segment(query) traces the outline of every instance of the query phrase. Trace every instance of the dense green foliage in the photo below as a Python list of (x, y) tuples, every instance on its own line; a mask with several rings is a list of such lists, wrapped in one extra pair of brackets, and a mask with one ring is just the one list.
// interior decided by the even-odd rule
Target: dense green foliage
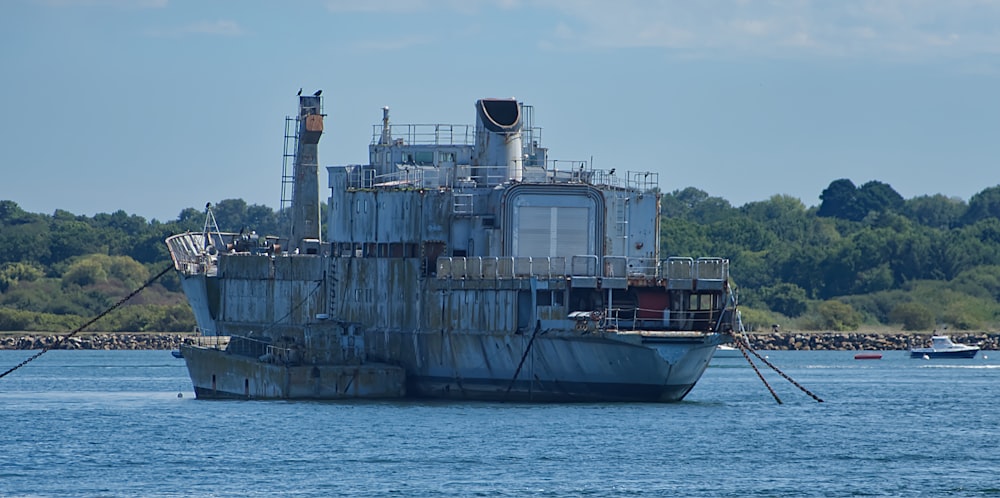
[[(163, 223), (118, 211), (111, 214), (101, 213), (92, 217), (78, 216), (59, 209), (50, 216), (25, 212), (14, 201), (0, 201), (0, 330), (65, 331), (77, 327), (107, 309), (169, 264), (169, 255), (164, 240), (170, 235), (187, 231), (203, 231), (206, 220), (206, 213), (190, 207), (181, 211), (177, 219)], [(181, 293), (177, 276), (170, 272), (123, 307), (94, 324), (90, 329), (105, 331), (151, 331), (174, 332), (191, 331), (194, 326), (194, 318)], [(229, 199), (213, 205), (212, 210), (220, 230), (237, 232), (246, 227), (268, 234), (278, 234), (279, 215), (267, 206), (247, 205), (243, 200)]]
[(764, 329), (774, 323), (785, 323), (800, 329), (853, 330), (863, 325), (886, 325), (912, 331), (948, 327), (959, 329), (997, 328), (1000, 315), (1000, 186), (990, 187), (973, 196), (968, 203), (938, 195), (904, 199), (887, 184), (873, 181), (857, 187), (848, 179), (838, 179), (822, 192), (820, 207), (806, 208), (800, 200), (781, 195), (736, 208), (693, 187), (665, 194), (662, 203), (663, 248), (666, 254), (680, 256), (721, 256), (731, 259), (731, 277), (738, 283), (745, 324)]
[[(798, 199), (781, 195), (739, 207), (692, 187), (662, 195), (662, 246), (664, 255), (727, 257), (739, 295), (744, 323), (757, 330), (780, 324), (787, 329), (853, 330), (866, 325), (888, 326), (906, 330), (998, 328), (1000, 311), (1000, 186), (987, 188), (966, 202), (938, 195), (904, 199), (887, 184), (873, 181), (857, 187), (848, 179), (838, 179), (820, 194), (821, 205), (809, 209)], [(0, 201), (0, 330), (70, 330), (103, 311), (169, 264), (164, 238), (174, 233), (203, 230), (206, 217), (203, 211), (189, 207), (168, 223), (119, 212), (88, 217), (57, 210), (51, 215), (27, 213), (12, 201)], [(108, 331), (190, 331), (195, 320), (180, 293), (178, 278), (171, 271), (127, 305), (90, 328)], [(234, 232), (248, 227), (262, 234), (279, 234), (280, 214), (266, 206), (250, 205), (239, 199), (227, 199), (211, 206), (220, 230)]]

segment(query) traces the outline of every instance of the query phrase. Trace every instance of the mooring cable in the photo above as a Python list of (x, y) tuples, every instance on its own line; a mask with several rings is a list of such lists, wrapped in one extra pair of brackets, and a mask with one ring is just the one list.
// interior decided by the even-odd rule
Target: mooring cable
[(523, 354), (510, 382), (505, 392), (505, 396), (510, 392), (515, 382), (532, 347), (533, 343), (541, 328), (540, 323), (536, 323), (536, 326), (531, 336)]
[(1, 374), (0, 379), (39, 357), (50, 350), (58, 348), (64, 341), (72, 337), (119, 307), (160, 278), (170, 270), (174, 268), (173, 262), (153, 277), (140, 287), (136, 289), (109, 308), (68, 334), (59, 338), (52, 345), (43, 347), (41, 351), (37, 353)]
[(765, 358), (755, 351), (747, 346), (750, 352), (768, 366), (784, 378), (818, 402), (824, 402), (824, 400), (820, 398), (809, 390), (802, 386), (771, 363)]
[(746, 360), (774, 398), (778, 404), (783, 404), (781, 400), (754, 363), (747, 353), (747, 347), (741, 339), (737, 338), (736, 344)]

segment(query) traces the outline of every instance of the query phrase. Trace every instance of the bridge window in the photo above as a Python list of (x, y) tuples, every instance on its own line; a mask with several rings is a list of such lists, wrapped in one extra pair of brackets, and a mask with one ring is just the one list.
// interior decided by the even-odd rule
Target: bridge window
[(434, 165), (434, 151), (418, 151), (414, 153), (414, 160), (417, 165)]

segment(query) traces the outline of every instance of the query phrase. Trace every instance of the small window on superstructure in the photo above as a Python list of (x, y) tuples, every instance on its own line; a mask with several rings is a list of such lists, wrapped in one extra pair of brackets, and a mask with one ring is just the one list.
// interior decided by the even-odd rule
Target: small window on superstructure
[(414, 155), (416, 165), (423, 165), (425, 166), (434, 164), (434, 151), (417, 151)]

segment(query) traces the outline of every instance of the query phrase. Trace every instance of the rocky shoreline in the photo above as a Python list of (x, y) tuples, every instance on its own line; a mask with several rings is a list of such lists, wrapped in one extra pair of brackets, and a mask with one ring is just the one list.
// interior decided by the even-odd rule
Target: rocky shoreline
[[(907, 350), (913, 347), (929, 346), (929, 335), (924, 334), (846, 333), (814, 332), (747, 334), (753, 349), (760, 350), (862, 350), (878, 351)], [(56, 335), (14, 335), (0, 336), (0, 350), (39, 350), (45, 348), (71, 350), (168, 350), (177, 349), (184, 340), (194, 338), (193, 334), (115, 333), (77, 335), (66, 340), (57, 347), (53, 347), (60, 336)], [(954, 342), (979, 346), (985, 350), (1000, 350), (1000, 333), (980, 333), (949, 334)]]
[(183, 341), (195, 337), (191, 334), (116, 333), (78, 335), (65, 340), (62, 344), (55, 346), (60, 336), (56, 335), (11, 335), (0, 338), (0, 350), (40, 350), (45, 348), (67, 350), (170, 350), (177, 349)]
[[(908, 350), (913, 347), (930, 347), (930, 335), (897, 333), (893, 334), (877, 333), (769, 333), (767, 334), (748, 334), (751, 347), (758, 350), (822, 350), (879, 351)], [(981, 333), (956, 333), (948, 334), (954, 342), (969, 345), (977, 345), (986, 350), (1000, 350), (1000, 333)]]

